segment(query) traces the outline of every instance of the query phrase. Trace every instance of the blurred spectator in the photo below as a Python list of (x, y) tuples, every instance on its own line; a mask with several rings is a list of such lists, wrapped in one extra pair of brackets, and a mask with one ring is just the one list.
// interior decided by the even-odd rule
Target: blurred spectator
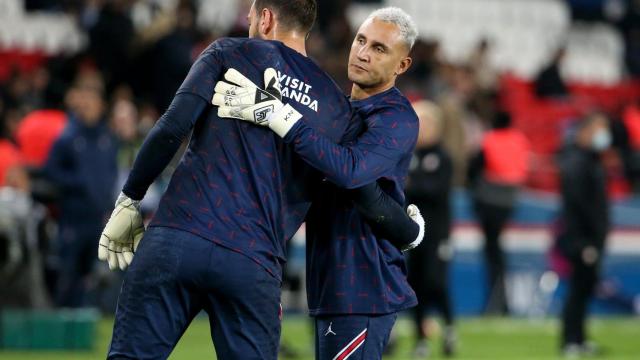
[(16, 166), (12, 166), (7, 169), (4, 175), (5, 181), (1, 186), (12, 188), (16, 190), (24, 193), (29, 194), (31, 187), (31, 183), (29, 175), (25, 167), (20, 165), (21, 164), (16, 164)]
[(138, 112), (136, 107), (131, 101), (124, 99), (120, 99), (115, 101), (110, 112), (110, 125), (113, 131), (120, 141), (118, 157), (118, 164), (120, 169), (126, 170), (131, 168), (138, 148), (141, 146), (141, 138), (138, 132)]
[(640, 98), (636, 103), (628, 105), (622, 112), (622, 121), (616, 123), (617, 136), (617, 145), (620, 149), (621, 155), (624, 165), (627, 178), (635, 192), (640, 193)]
[(164, 111), (168, 106), (180, 85), (187, 74), (193, 62), (198, 54), (196, 50), (200, 34), (198, 32), (195, 25), (196, 14), (195, 13), (195, 6), (192, 1), (184, 0), (180, 0), (176, 10), (176, 21), (175, 26), (172, 31), (158, 41), (153, 52), (152, 75), (153, 87), (152, 87), (154, 103), (157, 109)]
[[(133, 24), (128, 14), (132, 2), (127, 0), (111, 0), (105, 2), (93, 27), (89, 28), (90, 44), (89, 50), (105, 79), (108, 91), (126, 80), (130, 61), (131, 44), (134, 36), (134, 31)], [(90, 1), (87, 7), (91, 8)]]
[(66, 115), (62, 111), (56, 110), (36, 110), (26, 115), (21, 121), (17, 127), (15, 137), (25, 161), (27, 165), (37, 167), (44, 165), (53, 144), (63, 131), (67, 121)]
[(569, 291), (566, 298), (562, 319), (562, 349), (565, 355), (576, 356), (583, 354), (592, 354), (596, 348), (586, 340), (585, 323), (588, 302), (593, 294), (597, 281), (606, 238), (609, 228), (609, 220), (605, 170), (600, 160), (600, 153), (610, 147), (611, 139), (607, 118), (600, 114), (596, 113), (588, 116), (578, 124), (572, 141), (560, 152), (558, 159), (561, 181), (562, 211), (562, 230), (559, 236), (558, 244), (559, 248), (572, 264), (572, 272), (569, 282)]
[(453, 184), (457, 186), (465, 185), (467, 176), (466, 172), (469, 155), (470, 132), (469, 127), (475, 123), (467, 121), (468, 117), (468, 113), (457, 101), (455, 97), (450, 96), (446, 97), (442, 97), (438, 103), (442, 111), (443, 120), (442, 139), (443, 145), (451, 157), (453, 164)]
[(509, 311), (506, 297), (505, 284), (505, 261), (503, 251), (500, 244), (500, 236), (513, 211), (517, 198), (519, 188), (523, 186), (527, 177), (529, 149), (529, 143), (525, 136), (518, 130), (511, 127), (511, 118), (509, 114), (502, 112), (495, 116), (492, 126), (494, 128), (485, 134), (480, 151), (472, 160), (469, 168), (475, 211), (485, 238), (485, 254), (489, 278), (489, 293), (485, 309), (485, 313), (507, 315)]
[(491, 63), (490, 58), (490, 45), (488, 39), (481, 39), (469, 58), (469, 67), (473, 75), (473, 92), (470, 97), (469, 101), (469, 105), (472, 110), (484, 124), (489, 123), (495, 115), (496, 109), (496, 101), (499, 77), (498, 73)]
[(24, 159), (14, 141), (14, 136), (16, 129), (16, 124), (12, 121), (7, 121), (8, 119), (4, 117), (0, 107), (0, 187), (9, 187), (18, 188), (28, 192), (28, 178), (24, 172)]
[(399, 78), (398, 84), (404, 91), (409, 96), (415, 95), (419, 98), (437, 99), (441, 95), (445, 88), (445, 80), (442, 75), (442, 64), (439, 53), (440, 49), (438, 41), (429, 39), (418, 39), (412, 49), (411, 56), (413, 60), (412, 65), (407, 72), (407, 76)]
[(60, 265), (56, 296), (56, 303), (60, 306), (74, 307), (83, 305), (86, 288), (86, 277), (90, 272), (96, 259), (96, 242), (107, 217), (113, 206), (117, 167), (117, 143), (115, 137), (108, 128), (105, 119), (104, 87), (101, 80), (96, 73), (83, 73), (67, 93), (67, 104), (69, 112), (69, 120), (63, 133), (53, 146), (44, 169), (46, 174), (60, 189), (59, 205), (60, 209), (58, 243)]
[[(317, 27), (310, 33), (311, 39), (307, 41), (309, 56), (318, 61), (320, 67), (332, 76), (340, 88), (347, 93), (351, 90), (351, 83), (347, 77), (347, 61), (351, 45), (354, 37), (348, 21), (345, 14), (335, 13), (328, 19), (329, 22), (328, 27), (323, 31), (321, 27)], [(326, 56), (327, 49), (331, 49), (331, 56)], [(322, 6), (319, 6), (321, 12)]]
[(479, 89), (484, 92), (493, 93), (495, 92), (498, 86), (499, 75), (497, 71), (490, 62), (490, 44), (488, 39), (484, 38), (479, 41), (477, 46), (473, 51), (469, 59), (469, 63), (474, 74), (476, 84)]
[(569, 95), (567, 87), (563, 79), (560, 71), (561, 65), (566, 53), (564, 46), (556, 51), (549, 65), (542, 70), (537, 76), (535, 80), (535, 93), (540, 98), (563, 98)]
[(408, 279), (418, 298), (418, 304), (414, 309), (414, 322), (417, 340), (414, 354), (418, 357), (425, 357), (428, 353), (428, 327), (426, 321), (427, 310), (433, 307), (442, 315), (445, 324), (443, 348), (444, 355), (453, 355), (456, 341), (452, 306), (448, 291), (448, 263), (452, 256), (452, 249), (449, 242), (451, 219), (449, 200), (452, 183), (452, 161), (441, 143), (442, 125), (442, 115), (440, 109), (432, 103), (420, 100), (413, 105), (420, 121), (420, 129), (416, 150), (412, 159), (406, 191), (407, 202), (416, 204), (429, 224), (429, 230), (423, 243), (409, 253), (409, 274)]
[(316, 28), (323, 33), (330, 31), (333, 24), (335, 18), (344, 16), (351, 0), (324, 0), (318, 2), (318, 14)]
[(625, 14), (620, 21), (618, 25), (622, 33), (625, 43), (625, 61), (627, 69), (632, 76), (640, 77), (640, 0), (628, 0)]
[(49, 72), (44, 68), (39, 68), (29, 74), (20, 72), (16, 70), (12, 74), (6, 85), (5, 101), (8, 107), (20, 111), (20, 117), (25, 113), (44, 106), (46, 102), (46, 93), (49, 82)]
[(25, 10), (29, 11), (56, 10), (62, 10), (62, 4), (68, 4), (71, 0), (65, 0), (61, 1), (57, 0), (24, 0)]
[(603, 19), (603, 14), (604, 4), (607, 0), (567, 0), (570, 7), (572, 18), (587, 21), (598, 21)]
[(0, 308), (45, 308), (51, 304), (45, 287), (42, 256), (39, 247), (38, 228), (44, 220), (46, 213), (44, 207), (33, 202), (29, 195), (29, 182), (24, 169), (17, 167), (10, 170), (11, 176), (17, 176), (15, 187), (10, 186), (0, 187)]
[(26, 109), (30, 110), (44, 108), (47, 104), (47, 90), (50, 80), (50, 76), (49, 72), (46, 68), (40, 67), (29, 75), (29, 88), (27, 92), (27, 97), (24, 102)]
[(54, 143), (58, 138), (64, 129), (67, 119), (66, 114), (59, 110), (35, 110), (26, 115), (17, 126), (15, 133), (15, 139), (19, 148), (26, 170), (29, 171), (31, 196), (36, 201), (44, 203), (49, 203), (55, 199), (57, 195), (55, 187), (46, 178), (43, 173), (42, 168)]
[(406, 78), (398, 85), (421, 98), (425, 97), (434, 100), (441, 110), (443, 119), (442, 142), (453, 162), (453, 184), (462, 186), (466, 180), (466, 168), (469, 155), (469, 136), (469, 128), (473, 129), (478, 121), (478, 116), (471, 110), (469, 103), (476, 93), (476, 89), (472, 71), (469, 66), (452, 64), (442, 60), (440, 56), (440, 44), (436, 41), (418, 41), (414, 50), (416, 64), (409, 71), (414, 68), (413, 79)]
[(5, 137), (0, 137), (0, 187), (8, 186), (13, 188), (20, 185), (14, 182), (17, 180), (15, 175), (21, 170), (15, 170), (22, 168), (23, 162), (21, 154), (15, 144)]
[(1, 117), (2, 121), (0, 135), (0, 308), (13, 307), (46, 307), (49, 303), (44, 283), (43, 262), (40, 254), (37, 227), (44, 218), (45, 212), (42, 206), (34, 203), (30, 197), (30, 180), (24, 165), (24, 160), (18, 148), (12, 141), (15, 126), (8, 126)]

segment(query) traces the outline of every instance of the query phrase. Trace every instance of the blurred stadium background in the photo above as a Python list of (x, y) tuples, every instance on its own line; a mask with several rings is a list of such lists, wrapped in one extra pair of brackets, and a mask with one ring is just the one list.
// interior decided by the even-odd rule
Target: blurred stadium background
[[(608, 238), (602, 276), (591, 309), (598, 316), (593, 322), (593, 337), (606, 351), (604, 358), (640, 359), (638, 315), (640, 311), (640, 105), (640, 0), (325, 0), (319, 1), (319, 19), (307, 43), (309, 54), (348, 92), (346, 61), (355, 29), (371, 10), (386, 5), (399, 6), (414, 16), (421, 36), (413, 51), (414, 65), (399, 81), (399, 88), (413, 100), (428, 99), (438, 107), (444, 120), (444, 142), (454, 161), (452, 257), (449, 282), (455, 311), (459, 316), (460, 358), (540, 359), (557, 357), (559, 329), (556, 321), (566, 289), (566, 274), (550, 256), (560, 207), (558, 170), (554, 157), (570, 132), (572, 123), (597, 110), (609, 119), (614, 145), (603, 154), (611, 212), (612, 228)], [(81, 105), (68, 94), (73, 82), (103, 90), (103, 104), (96, 109), (117, 139), (117, 185), (105, 196), (112, 204), (145, 135), (164, 111), (198, 53), (220, 36), (247, 36), (246, 16), (251, 2), (240, 0), (0, 0), (0, 212), (0, 304), (2, 308), (0, 354), (1, 359), (84, 359), (104, 357), (121, 276), (100, 263), (79, 280), (87, 291), (77, 311), (57, 311), (63, 304), (54, 296), (58, 278), (65, 264), (58, 255), (59, 244), (60, 198), (66, 190), (51, 180), (45, 168), (51, 147), (66, 125), (66, 111)], [(515, 125), (532, 142), (527, 181), (502, 242), (507, 254), (507, 295), (511, 318), (480, 318), (487, 295), (481, 236), (476, 223), (466, 182), (467, 166), (498, 108), (510, 112)], [(291, 240), (288, 268), (289, 278), (284, 289), (285, 320), (282, 341), (302, 358), (312, 357), (311, 336), (305, 315), (303, 234)], [(177, 348), (173, 358), (201, 358), (213, 354), (206, 321), (198, 318)], [(410, 358), (412, 335), (408, 319), (401, 319), (396, 328), (397, 344), (388, 358)], [(561, 94), (545, 93), (540, 74), (551, 66), (557, 68), (565, 91)], [(145, 211), (150, 217), (172, 171), (170, 167), (144, 200)], [(564, 48), (564, 57), (555, 57)]]

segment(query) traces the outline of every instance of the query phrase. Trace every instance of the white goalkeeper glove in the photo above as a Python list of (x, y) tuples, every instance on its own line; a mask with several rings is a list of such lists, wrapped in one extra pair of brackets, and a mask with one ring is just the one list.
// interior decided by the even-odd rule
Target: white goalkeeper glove
[(412, 204), (407, 207), (407, 213), (410, 218), (418, 224), (419, 228), (419, 232), (417, 238), (412, 242), (405, 246), (400, 250), (405, 251), (410, 250), (418, 246), (422, 241), (424, 236), (425, 228), (425, 222), (417, 206)]
[(118, 198), (110, 218), (103, 231), (99, 241), (98, 258), (103, 261), (107, 261), (111, 270), (118, 268), (125, 270), (132, 261), (135, 252), (145, 230), (142, 217), (139, 210), (140, 206), (140, 201), (133, 200), (121, 192)]
[(225, 81), (221, 80), (216, 83), (212, 104), (218, 106), (218, 116), (222, 118), (233, 118), (251, 122), (258, 125), (267, 126), (283, 139), (294, 124), (302, 118), (301, 114), (288, 104), (282, 104), (280, 86), (276, 70), (272, 68), (267, 68), (264, 73), (264, 89), (260, 88), (238, 71), (232, 68), (224, 74)]

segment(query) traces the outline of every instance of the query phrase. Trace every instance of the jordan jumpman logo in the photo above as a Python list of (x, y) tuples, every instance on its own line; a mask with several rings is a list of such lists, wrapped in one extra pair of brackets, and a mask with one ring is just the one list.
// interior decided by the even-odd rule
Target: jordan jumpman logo
[(332, 331), (332, 322), (330, 322), (330, 324), (325, 334), (324, 335), (324, 336), (328, 336), (329, 334), (336, 335), (336, 333)]

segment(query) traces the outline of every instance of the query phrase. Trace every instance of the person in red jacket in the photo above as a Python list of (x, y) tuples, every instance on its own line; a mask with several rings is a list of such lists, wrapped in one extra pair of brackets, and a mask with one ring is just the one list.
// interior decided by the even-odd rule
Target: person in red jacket
[(67, 122), (67, 116), (63, 111), (47, 109), (48, 110), (35, 110), (25, 116), (17, 127), (15, 134), (15, 139), (26, 165), (33, 167), (39, 167), (43, 166), (55, 141), (59, 138), (65, 127)]
[(12, 187), (28, 193), (29, 187), (29, 179), (24, 168), (24, 159), (15, 143), (12, 140), (12, 132), (9, 125), (5, 123), (7, 119), (0, 118), (2, 122), (0, 125), (0, 188), (5, 187)]
[(620, 150), (622, 159), (625, 169), (626, 175), (634, 192), (640, 193), (640, 99), (636, 102), (628, 105), (623, 111), (621, 115), (621, 124), (618, 125), (620, 136), (617, 146)]
[(475, 211), (485, 238), (485, 245), (484, 250), (488, 268), (489, 284), (489, 292), (485, 309), (485, 313), (506, 315), (509, 311), (505, 291), (505, 264), (504, 255), (499, 242), (501, 234), (513, 211), (519, 189), (524, 183), (527, 177), (529, 148), (529, 142), (521, 132), (511, 126), (511, 118), (508, 113), (502, 112), (497, 114), (492, 123), (492, 129), (485, 134), (479, 153), (472, 159), (469, 169)]
[(21, 165), (21, 158), (19, 152), (14, 144), (8, 140), (0, 137), (0, 187), (8, 186), (8, 179), (11, 172), (15, 167)]

